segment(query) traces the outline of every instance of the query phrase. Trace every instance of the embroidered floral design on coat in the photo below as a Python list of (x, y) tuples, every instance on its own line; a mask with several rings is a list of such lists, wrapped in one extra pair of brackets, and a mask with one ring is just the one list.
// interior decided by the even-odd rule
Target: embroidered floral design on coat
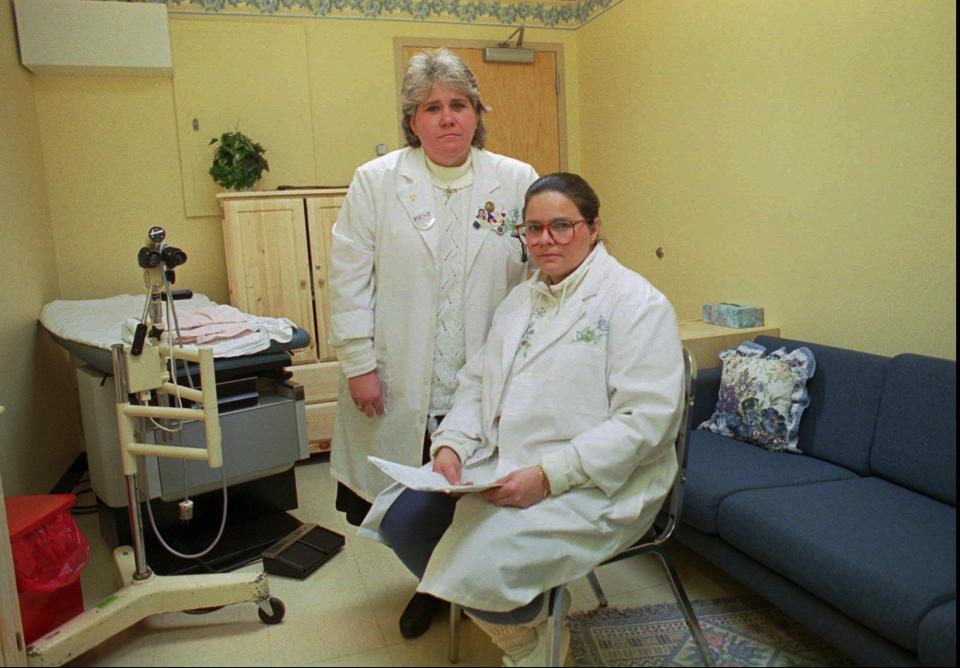
[(574, 342), (580, 342), (594, 344), (600, 341), (603, 337), (607, 336), (609, 329), (609, 322), (600, 315), (595, 325), (585, 327), (577, 331), (574, 338)]
[(542, 306), (535, 306), (531, 314), (530, 321), (521, 338), (518, 348), (518, 353), (525, 359), (530, 351), (532, 340), (535, 334), (535, 327), (546, 313), (546, 309)]

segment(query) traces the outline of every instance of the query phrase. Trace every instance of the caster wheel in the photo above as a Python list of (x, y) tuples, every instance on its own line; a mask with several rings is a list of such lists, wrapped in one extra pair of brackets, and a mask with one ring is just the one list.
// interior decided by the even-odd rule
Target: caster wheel
[(270, 597), (269, 602), (271, 610), (270, 614), (266, 613), (262, 607), (258, 607), (258, 614), (262, 622), (269, 625), (280, 623), (284, 617), (285, 611), (285, 606), (281, 600), (274, 597)]

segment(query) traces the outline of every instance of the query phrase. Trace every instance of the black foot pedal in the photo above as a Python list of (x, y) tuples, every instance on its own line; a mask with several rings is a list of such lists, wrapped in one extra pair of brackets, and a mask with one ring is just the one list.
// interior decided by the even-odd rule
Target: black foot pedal
[(264, 571), (270, 574), (300, 579), (304, 579), (338, 552), (345, 545), (345, 537), (340, 534), (314, 524), (304, 524), (263, 552), (262, 556)]

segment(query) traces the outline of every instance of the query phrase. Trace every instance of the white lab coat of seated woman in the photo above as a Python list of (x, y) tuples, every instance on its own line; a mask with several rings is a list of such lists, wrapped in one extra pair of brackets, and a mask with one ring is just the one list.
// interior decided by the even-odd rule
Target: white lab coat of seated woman
[[(539, 273), (514, 289), (496, 311), (487, 342), (462, 371), (453, 407), (433, 437), (435, 444), (451, 443), (463, 462), (462, 481), (491, 481), (519, 468), (543, 464), (554, 488), (549, 496), (528, 508), (497, 506), (472, 493), (459, 498), (451, 524), (431, 556), (418, 590), (468, 607), (495, 612), (514, 610), (553, 586), (584, 576), (600, 563), (637, 540), (649, 529), (678, 471), (674, 445), (681, 417), (683, 366), (677, 320), (671, 304), (650, 283), (612, 258), (600, 243), (576, 272), (584, 272), (574, 290), (556, 300), (557, 313), (524, 351), (536, 290), (546, 290)], [(380, 494), (359, 533), (386, 542), (378, 529), (385, 513), (403, 488), (396, 483)]]

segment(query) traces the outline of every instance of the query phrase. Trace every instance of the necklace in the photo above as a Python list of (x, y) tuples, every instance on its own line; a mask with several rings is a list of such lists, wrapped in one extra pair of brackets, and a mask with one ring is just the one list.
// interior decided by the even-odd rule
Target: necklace
[(469, 186), (464, 186), (454, 187), (451, 185), (447, 185), (445, 186), (438, 186), (446, 197), (445, 198), (444, 205), (448, 204), (452, 196), (456, 193), (464, 189)]

